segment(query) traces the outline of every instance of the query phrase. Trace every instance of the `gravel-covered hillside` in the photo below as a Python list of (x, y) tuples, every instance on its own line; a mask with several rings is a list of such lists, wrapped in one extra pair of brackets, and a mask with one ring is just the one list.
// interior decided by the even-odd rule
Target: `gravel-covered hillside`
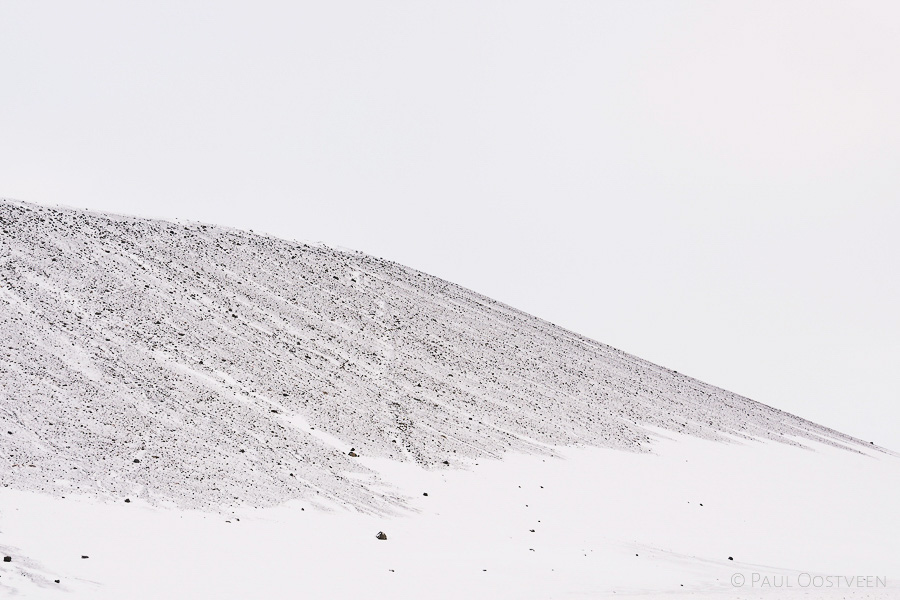
[(1, 201), (0, 214), (0, 482), (3, 486), (65, 493), (88, 492), (211, 508), (240, 504), (267, 505), (293, 498), (334, 501), (380, 512), (405, 501), (350, 454), (391, 458), (441, 469), (508, 452), (552, 452), (552, 445), (586, 444), (635, 451), (653, 450), (646, 424), (708, 438), (761, 437), (796, 443), (805, 438), (852, 447), (860, 441), (610, 348), (435, 277), (374, 257), (202, 224), (180, 224)]

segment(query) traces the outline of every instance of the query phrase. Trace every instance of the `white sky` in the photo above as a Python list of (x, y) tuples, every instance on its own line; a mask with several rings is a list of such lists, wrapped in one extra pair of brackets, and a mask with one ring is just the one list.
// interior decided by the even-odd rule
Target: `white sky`
[(900, 35), (900, 6), (895, 2), (456, 1), (452, 2), (45, 2), (8, 0), (0, 3), (0, 196), (139, 215), (200, 220), (356, 248), (444, 277), (626, 351), (854, 435), (900, 450)]

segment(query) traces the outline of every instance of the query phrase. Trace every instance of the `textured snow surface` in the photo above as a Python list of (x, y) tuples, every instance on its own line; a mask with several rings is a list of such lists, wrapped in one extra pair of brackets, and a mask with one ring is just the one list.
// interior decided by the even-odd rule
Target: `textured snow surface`
[(61, 495), (78, 494), (225, 511), (297, 500), (313, 506), (347, 506), (374, 514), (388, 514), (409, 505), (410, 499), (366, 459), (391, 459), (431, 470), (454, 469), (511, 453), (552, 456), (558, 447), (586, 446), (652, 453), (652, 429), (719, 441), (766, 439), (797, 446), (816, 443), (869, 452), (873, 447), (835, 431), (636, 358), (424, 273), (366, 255), (201, 224), (180, 224), (1, 201), (0, 216), (0, 481), (5, 488)]
[[(477, 462), (465, 469), (429, 470), (413, 463), (359, 457), (409, 497), (409, 509), (392, 516), (358, 512), (343, 505), (323, 512), (300, 500), (269, 508), (241, 508), (234, 514), (155, 507), (141, 501), (111, 503), (84, 496), (58, 496), (0, 488), (0, 550), (11, 557), (11, 563), (0, 563), (0, 596), (28, 598), (81, 598), (93, 600), (230, 599), (479, 599), (628, 598), (761, 599), (887, 599), (900, 597), (900, 520), (896, 516), (900, 459), (880, 452), (855, 453), (812, 442), (813, 451), (771, 441), (712, 442), (685, 434), (653, 433), (654, 454), (591, 448), (556, 448), (561, 458), (516, 453)], [(387, 533), (385, 542), (375, 539), (379, 530)]]

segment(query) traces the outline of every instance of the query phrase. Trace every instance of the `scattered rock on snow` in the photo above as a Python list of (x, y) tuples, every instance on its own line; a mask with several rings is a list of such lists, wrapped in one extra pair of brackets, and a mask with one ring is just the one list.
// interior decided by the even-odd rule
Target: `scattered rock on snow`
[[(270, 459), (304, 449), (285, 463), (298, 480), (328, 482), (326, 492), (359, 508), (383, 509), (404, 502), (360, 479), (331, 477), (334, 448), (281, 419), (279, 413), (295, 413), (315, 431), (344, 427), (332, 418), (340, 414), (352, 419), (352, 441), (366, 441), (368, 456), (393, 456), (402, 451), (424, 467), (444, 460), (432, 454), (432, 433), (460, 432), (464, 437), (442, 441), (442, 454), (464, 463), (504, 451), (535, 452), (527, 438), (632, 449), (650, 441), (640, 428), (623, 422), (614, 413), (584, 423), (598, 392), (556, 403), (550, 399), (594, 379), (621, 391), (643, 382), (628, 404), (633, 415), (657, 415), (651, 421), (667, 430), (684, 429), (694, 416), (716, 410), (717, 422), (688, 432), (711, 440), (722, 433), (771, 439), (787, 434), (841, 445), (855, 440), (681, 376), (599, 344), (589, 343), (517, 311), (497, 308), (473, 293), (393, 263), (222, 228), (191, 226), (0, 201), (3, 242), (15, 250), (16, 261), (0, 264), (0, 280), (23, 301), (42, 310), (24, 315), (1, 311), (6, 357), (15, 357), (23, 367), (8, 383), (20, 392), (8, 399), (21, 421), (33, 424), (28, 436), (9, 429), (1, 449), (5, 456), (38, 456), (41, 440), (58, 435), (52, 427), (66, 428), (69, 450), (42, 459), (41, 467), (5, 472), (3, 484), (32, 490), (67, 478), (86, 492), (109, 480), (117, 496), (140, 485), (179, 505), (199, 508), (237, 503), (268, 506), (292, 499), (309, 500), (320, 490), (302, 485), (284, 485), (282, 469), (269, 469)], [(151, 389), (159, 409), (139, 417), (155, 452), (178, 458), (112, 477), (92, 432), (102, 429), (118, 449), (132, 449), (132, 424), (123, 421), (119, 408), (144, 404)], [(409, 365), (387, 377), (313, 358), (307, 347), (328, 346), (341, 363), (367, 364), (371, 342), (390, 332)], [(241, 373), (221, 382), (228, 389), (210, 403), (209, 389), (189, 370), (159, 369), (154, 352), (165, 351), (172, 365), (211, 364), (201, 372)], [(104, 377), (85, 377), (69, 359), (69, 339), (82, 339)], [(333, 274), (349, 267), (373, 274), (364, 289), (332, 288)], [(392, 317), (405, 322), (396, 329), (382, 313), (359, 320), (370, 307), (373, 295), (390, 298)], [(84, 251), (65, 253), (65, 269), (47, 271), (43, 262), (58, 243)], [(196, 295), (211, 301), (213, 327), (200, 324)], [(128, 249), (129, 261), (110, 260), (106, 241)], [(384, 397), (396, 395), (389, 427), (383, 427)], [(436, 353), (453, 376), (444, 377), (428, 369)], [(308, 404), (301, 390), (317, 388), (329, 382), (318, 401)], [(481, 403), (475, 417), (460, 410), (488, 396), (499, 402)], [(430, 405), (429, 396), (453, 398), (447, 409)], [(237, 469), (231, 451), (252, 447)], [(399, 388), (428, 392), (422, 395), (394, 394)], [(67, 380), (68, 392), (54, 389), (58, 379)], [(199, 475), (185, 486), (184, 469)], [(84, 397), (95, 399), (89, 411), (82, 410)], [(335, 323), (359, 325), (338, 333)], [(284, 397), (283, 408), (263, 399)], [(64, 485), (53, 483), (52, 492), (66, 494)], [(284, 287), (284, 280), (304, 281), (302, 285)], [(53, 424), (42, 418), (47, 413), (57, 415)], [(295, 330), (287, 323), (303, 323), (303, 331)], [(308, 371), (313, 360), (321, 374)], [(234, 322), (222, 330), (225, 315)], [(276, 446), (260, 445), (263, 436)]]
[(380, 531), (376, 534), (376, 538), (379, 540), (386, 540), (388, 539), (386, 534), (384, 532)]

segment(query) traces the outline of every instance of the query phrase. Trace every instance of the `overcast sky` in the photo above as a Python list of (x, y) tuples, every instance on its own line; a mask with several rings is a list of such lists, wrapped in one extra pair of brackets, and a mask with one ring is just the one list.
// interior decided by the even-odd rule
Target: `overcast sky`
[(508, 1), (322, 2), (47, 2), (6, 0), (0, 4), (0, 196), (145, 216), (199, 220), (358, 249), (433, 273), (656, 363), (900, 451), (900, 12), (897, 2)]

